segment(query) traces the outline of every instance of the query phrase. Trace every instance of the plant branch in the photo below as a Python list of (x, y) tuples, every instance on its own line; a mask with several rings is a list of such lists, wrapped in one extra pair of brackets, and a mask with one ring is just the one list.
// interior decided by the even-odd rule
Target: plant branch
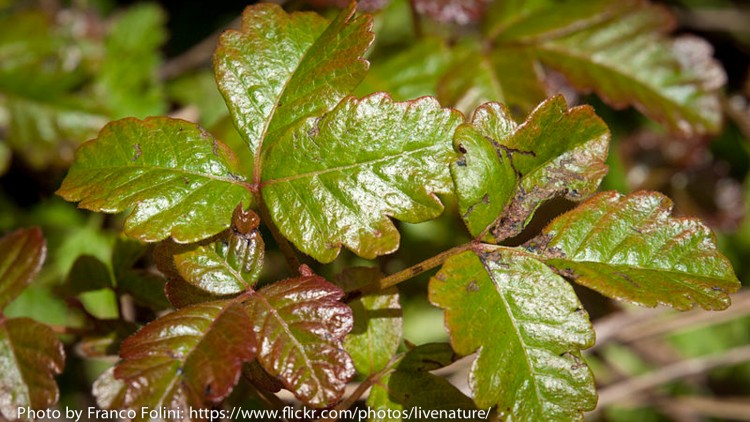
[(401, 271), (385, 277), (379, 280), (376, 289), (381, 290), (397, 285), (424, 272), (432, 269), (444, 263), (449, 258), (463, 252), (471, 249), (475, 246), (476, 242), (470, 242), (452, 248)]

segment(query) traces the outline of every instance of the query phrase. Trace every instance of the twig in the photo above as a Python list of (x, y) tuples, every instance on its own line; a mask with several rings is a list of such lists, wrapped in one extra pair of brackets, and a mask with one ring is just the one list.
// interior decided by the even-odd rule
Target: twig
[(377, 289), (382, 290), (396, 285), (404, 281), (412, 278), (424, 272), (434, 268), (444, 263), (449, 258), (472, 248), (475, 243), (467, 243), (462, 245), (457, 246), (425, 260), (408, 268), (383, 278), (378, 281)]
[(750, 361), (750, 345), (745, 345), (727, 351), (718, 355), (714, 355), (681, 361), (630, 379), (626, 380), (605, 388), (599, 392), (599, 407), (603, 408), (632, 397), (675, 380), (689, 376), (704, 373), (719, 367), (728, 366)]

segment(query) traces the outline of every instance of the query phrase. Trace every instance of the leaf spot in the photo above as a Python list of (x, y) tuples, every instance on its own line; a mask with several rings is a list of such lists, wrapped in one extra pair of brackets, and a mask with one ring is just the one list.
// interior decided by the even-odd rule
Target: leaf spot
[(476, 280), (471, 280), (466, 286), (466, 291), (470, 293), (472, 292), (476, 292), (480, 290), (479, 286)]
[(467, 153), (467, 149), (465, 148), (463, 144), (458, 144), (458, 149), (462, 154), (466, 154)]

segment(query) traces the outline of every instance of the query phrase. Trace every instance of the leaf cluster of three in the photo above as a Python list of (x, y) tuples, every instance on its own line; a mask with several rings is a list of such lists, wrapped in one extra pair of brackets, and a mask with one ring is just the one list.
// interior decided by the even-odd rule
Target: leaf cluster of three
[(415, 223), (436, 217), (443, 209), (435, 194), (456, 192), (463, 219), (476, 241), (470, 250), (450, 258), (430, 284), (430, 300), (444, 309), (454, 351), (465, 355), (481, 348), (471, 380), (477, 406), (500, 405), (501, 412), (523, 418), (538, 416), (575, 417), (596, 404), (592, 378), (578, 351), (594, 343), (590, 322), (564, 276), (614, 297), (652, 306), (658, 302), (684, 309), (696, 303), (712, 310), (724, 307), (738, 284), (726, 259), (717, 252), (710, 232), (695, 220), (670, 218), (670, 201), (658, 194), (601, 194), (552, 222), (540, 236), (519, 249), (495, 245), (521, 232), (541, 203), (559, 194), (578, 201), (594, 192), (604, 174), (609, 132), (587, 106), (569, 110), (560, 96), (545, 101), (519, 126), (502, 106), (492, 103), (478, 107), (471, 122), (429, 97), (400, 103), (381, 93), (359, 99), (347, 96), (365, 76), (368, 63), (361, 58), (372, 39), (369, 16), (354, 17), (351, 7), (330, 23), (312, 13), (287, 14), (278, 7), (261, 5), (246, 9), (241, 30), (223, 34), (214, 61), (217, 80), (238, 130), (253, 154), (250, 160), (241, 163), (225, 145), (194, 124), (166, 118), (124, 119), (105, 126), (98, 138), (82, 146), (59, 194), (85, 208), (106, 212), (132, 211), (125, 222), (125, 233), (147, 242), (171, 238), (176, 242), (199, 244), (163, 246), (169, 298), (178, 310), (149, 324), (121, 347), (122, 362), (98, 382), (99, 398), (108, 406), (202, 406), (219, 403), (231, 392), (245, 362), (255, 361), (307, 404), (324, 407), (338, 400), (355, 368), (340, 343), (353, 324), (350, 309), (338, 302), (344, 291), (310, 272), (254, 291), (264, 248), (255, 226), (241, 223), (255, 215), (235, 208), (241, 202), (269, 216), (273, 225), (300, 250), (322, 262), (332, 262), (342, 245), (368, 259), (396, 250), (400, 235), (389, 217)]

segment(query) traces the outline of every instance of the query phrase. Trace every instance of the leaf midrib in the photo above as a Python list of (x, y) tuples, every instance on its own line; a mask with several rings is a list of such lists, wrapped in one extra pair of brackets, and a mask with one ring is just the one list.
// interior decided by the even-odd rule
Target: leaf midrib
[[(166, 167), (150, 166), (108, 166), (106, 167), (87, 167), (82, 169), (78, 169), (78, 172), (84, 173), (88, 171), (103, 171), (118, 170), (124, 173), (126, 172), (123, 170), (145, 170), (149, 172), (161, 171), (162, 172), (170, 172), (214, 180), (229, 183), (243, 187), (246, 187), (247, 181), (243, 179), (239, 179), (229, 178), (186, 170)], [(136, 177), (144, 176), (143, 172)], [(88, 180), (83, 184), (88, 185)], [(237, 176), (242, 177), (239, 173)]]
[(416, 149), (401, 152), (370, 160), (355, 162), (355, 163), (322, 169), (305, 173), (298, 173), (293, 175), (275, 179), (266, 180), (261, 183), (261, 186), (265, 186), (292, 181), (305, 178), (312, 178), (317, 176), (335, 172), (344, 171), (360, 167), (364, 167), (390, 160), (397, 159), (414, 154), (421, 153), (434, 148), (440, 146), (440, 142), (435, 144), (423, 146)]
[(253, 183), (258, 187), (261, 183), (263, 154), (262, 151), (271, 124), (279, 107), (280, 102), (298, 71), (309, 56), (309, 53), (315, 49), (322, 37), (328, 30), (333, 22), (328, 23), (312, 44), (307, 48), (285, 82), (274, 102), (273, 106), (264, 123), (264, 127), (260, 135), (258, 144), (254, 152), (253, 175)]
[[(527, 351), (531, 347), (526, 344), (523, 338), (514, 313), (511, 310), (510, 304), (508, 302), (500, 287), (494, 280), (492, 271), (482, 263), (483, 267), (502, 302), (517, 338), (523, 352), (524, 360), (528, 367), (531, 381), (534, 387), (534, 392), (540, 405), (543, 401), (541, 392), (537, 380), (537, 374)], [(502, 271), (513, 271), (512, 269)]]

